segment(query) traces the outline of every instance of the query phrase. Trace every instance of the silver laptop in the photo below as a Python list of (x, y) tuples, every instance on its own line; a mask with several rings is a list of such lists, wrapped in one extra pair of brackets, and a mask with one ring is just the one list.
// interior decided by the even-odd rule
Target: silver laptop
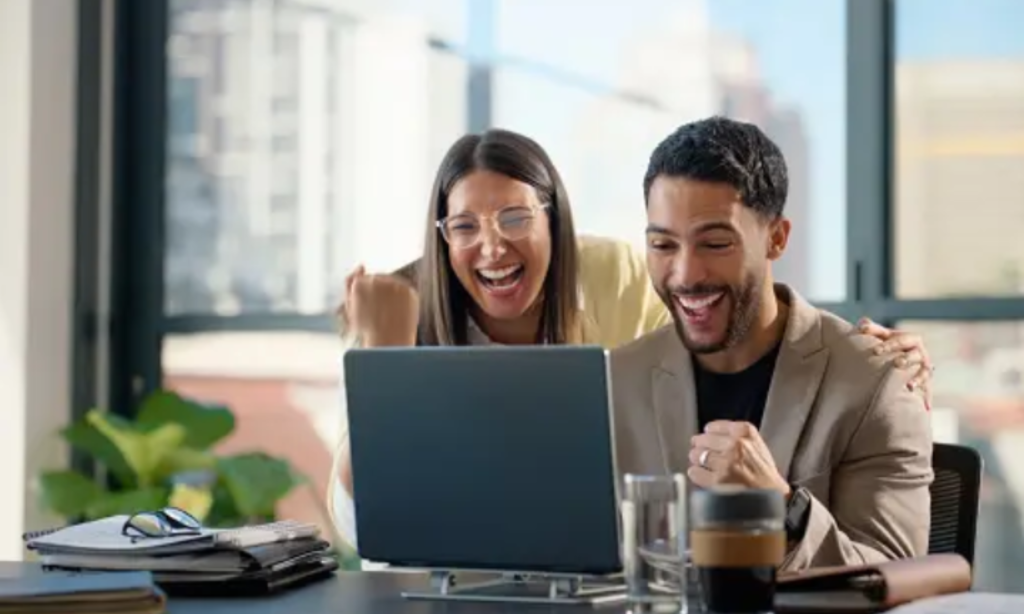
[(603, 348), (583, 346), (491, 346), (352, 349), (344, 357), (359, 554), (364, 558), (397, 566), (449, 570), (494, 570), (549, 574), (606, 575), (621, 571), (619, 548), (608, 359)]

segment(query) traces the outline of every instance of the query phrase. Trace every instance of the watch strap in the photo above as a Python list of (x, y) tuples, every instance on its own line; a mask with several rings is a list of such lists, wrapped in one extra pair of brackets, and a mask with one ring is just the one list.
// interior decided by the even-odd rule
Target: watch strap
[(788, 542), (795, 543), (803, 539), (808, 521), (811, 503), (811, 495), (805, 488), (791, 485), (791, 494), (786, 508), (785, 527)]

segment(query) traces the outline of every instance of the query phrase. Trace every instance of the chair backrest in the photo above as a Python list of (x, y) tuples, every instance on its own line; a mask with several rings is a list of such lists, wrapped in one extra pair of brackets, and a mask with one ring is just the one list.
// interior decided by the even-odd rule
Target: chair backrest
[(975, 449), (960, 445), (936, 443), (933, 448), (933, 458), (932, 463), (935, 476), (931, 489), (931, 522), (929, 546), (929, 554), (952, 553), (961, 555), (973, 566), (983, 462), (980, 455)]

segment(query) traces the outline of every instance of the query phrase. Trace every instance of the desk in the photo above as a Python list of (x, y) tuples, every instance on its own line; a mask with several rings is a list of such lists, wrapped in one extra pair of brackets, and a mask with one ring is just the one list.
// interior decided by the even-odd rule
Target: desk
[[(454, 614), (581, 614), (585, 612), (603, 614), (621, 614), (625, 612), (624, 604), (597, 606), (510, 604), (471, 602), (411, 601), (401, 598), (400, 591), (413, 588), (422, 589), (428, 585), (428, 576), (424, 574), (380, 571), (338, 573), (336, 577), (272, 597), (243, 599), (195, 599), (171, 598), (167, 608), (170, 614)], [(948, 610), (976, 614), (983, 614), (987, 612), (1024, 612), (1024, 596), (974, 593)], [(689, 611), (695, 614), (703, 611), (698, 604), (691, 603)]]
[(331, 578), (271, 597), (216, 599), (169, 598), (168, 609), (169, 614), (430, 614), (579, 614), (584, 611), (618, 614), (624, 611), (624, 604), (593, 607), (588, 606), (484, 603), (478, 602), (447, 602), (403, 599), (400, 594), (402, 590), (423, 589), (429, 586), (429, 575), (407, 572), (379, 571), (374, 572), (339, 572), (335, 578)]
[[(339, 572), (333, 577), (271, 596), (244, 598), (199, 598), (169, 597), (166, 611), (171, 614), (517, 614), (579, 614), (583, 612), (607, 614), (620, 614), (625, 611), (623, 603), (602, 607), (558, 605), (482, 603), (478, 602), (447, 602), (405, 599), (400, 595), (403, 590), (428, 588), (430, 576), (425, 573), (390, 571), (372, 572)], [(0, 562), (0, 578), (11, 578), (23, 575), (46, 573), (38, 563)]]
[[(584, 613), (617, 614), (625, 613), (625, 605), (585, 606), (406, 600), (400, 594), (402, 590), (427, 588), (430, 576), (419, 573), (380, 571), (376, 572), (340, 572), (334, 577), (270, 597), (209, 599), (170, 597), (166, 610), (170, 614), (540, 614), (580, 614)], [(990, 611), (991, 604), (1012, 603), (1010, 607), (999, 611), (1024, 611), (1024, 596), (1015, 595), (981, 594), (981, 602), (963, 602), (957, 610), (977, 614)], [(0, 562), (0, 577), (9, 577), (27, 573), (43, 573), (37, 564)], [(697, 604), (691, 604), (690, 611), (696, 613), (702, 611)]]

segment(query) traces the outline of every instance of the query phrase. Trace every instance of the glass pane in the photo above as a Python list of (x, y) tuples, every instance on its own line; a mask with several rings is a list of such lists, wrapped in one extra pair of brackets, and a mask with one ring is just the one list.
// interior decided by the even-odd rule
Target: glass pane
[(316, 6), (296, 0), (230, 2), (173, 0), (170, 46), (167, 204), (166, 309), (168, 313), (323, 312), (332, 307), (343, 276), (359, 261), (376, 270), (400, 266), (419, 253), (426, 194), (443, 150), (465, 131), (466, 62), (428, 46), (438, 27), (434, 18), (456, 2), (436, 2), (403, 12), (404, 2), (384, 3), (356, 13), (341, 2)]
[[(475, 0), (374, 0), (372, 2), (347, 3), (360, 5), (356, 8), (352, 7), (349, 11), (364, 17), (370, 9), (378, 14), (388, 14), (393, 18), (413, 20), (425, 27), (434, 38), (457, 45), (465, 43), (467, 30), (466, 21), (466, 13), (467, 3)], [(336, 6), (342, 4), (337, 0), (330, 0)]]
[(335, 543), (332, 524), (325, 506), (326, 492), (333, 453), (344, 425), (340, 397), (341, 365), (338, 339), (328, 334), (287, 333), (211, 333), (165, 337), (162, 358), (165, 386), (189, 398), (226, 405), (235, 415), (235, 431), (215, 449), (215, 453), (227, 455), (244, 452), (259, 451), (289, 461), (296, 470), (308, 478), (309, 483), (296, 489), (281, 502), (277, 510), (279, 516), (317, 524), (326, 538)]
[(565, 176), (581, 229), (640, 242), (643, 222), (642, 178), (648, 157), (659, 140), (680, 123), (717, 113), (756, 122), (778, 142), (788, 160), (791, 186), (787, 210), (795, 225), (787, 253), (777, 267), (777, 276), (816, 301), (841, 301), (846, 295), (845, 118), (845, 3), (841, 0), (775, 0), (771, 2), (647, 0), (632, 3), (530, 0), (499, 0), (498, 27), (500, 53), (507, 61), (497, 69), (495, 92), (495, 124), (530, 134), (548, 149)]
[(1019, 172), (1024, 164), (1024, 40), (1019, 31), (1024, 19), (1024, 3), (1012, 0), (901, 0), (897, 1), (896, 126), (895, 262), (898, 295), (909, 298), (973, 295), (1018, 295), (1024, 291), (1024, 255), (1019, 238), (1024, 232), (1024, 173)]
[(972, 446), (983, 455), (985, 466), (982, 487), (975, 562), (975, 590), (1024, 592), (1024, 577), (1018, 572), (1024, 561), (1024, 427), (1024, 322), (936, 322), (902, 321), (899, 328), (920, 333), (926, 338), (930, 354), (937, 368), (933, 384), (933, 422), (936, 440)]

